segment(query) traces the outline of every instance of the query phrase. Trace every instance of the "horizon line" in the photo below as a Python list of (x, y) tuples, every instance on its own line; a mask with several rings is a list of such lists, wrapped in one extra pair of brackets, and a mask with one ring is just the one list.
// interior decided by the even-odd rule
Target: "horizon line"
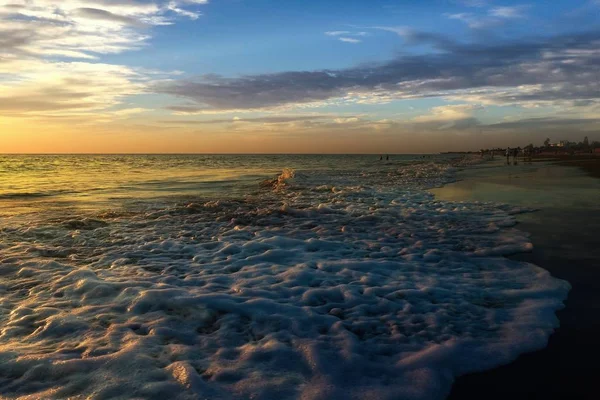
[(46, 153), (0, 153), (0, 156), (31, 155), (228, 155), (232, 156), (245, 155), (322, 155), (326, 156), (331, 155), (408, 155), (433, 155), (446, 154), (475, 153), (479, 151), (458, 151), (454, 152), (443, 152), (421, 153), (167, 153), (169, 152), (161, 153), (76, 153), (59, 153), (61, 152), (53, 153), (52, 152)]

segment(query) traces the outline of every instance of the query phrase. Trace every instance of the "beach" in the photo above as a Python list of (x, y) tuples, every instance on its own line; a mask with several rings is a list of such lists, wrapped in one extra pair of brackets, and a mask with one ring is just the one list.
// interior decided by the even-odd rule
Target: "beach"
[(555, 157), (553, 162), (557, 165), (575, 167), (579, 168), (585, 172), (589, 175), (600, 179), (600, 156), (596, 155), (577, 155), (575, 156), (563, 156)]
[(458, 378), (448, 399), (529, 399), (533, 398), (556, 399), (597, 399), (597, 389), (594, 365), (600, 354), (598, 343), (600, 327), (597, 317), (600, 306), (600, 205), (597, 200), (600, 192), (600, 180), (593, 177), (598, 168), (598, 159), (584, 159), (566, 156), (562, 160), (537, 162), (515, 166), (506, 166), (499, 162), (485, 164), (478, 168), (462, 171), (458, 176), (460, 181), (433, 191), (438, 198), (456, 200), (497, 201), (534, 208), (538, 211), (517, 215), (519, 229), (531, 234), (533, 250), (528, 253), (511, 255), (512, 259), (534, 263), (549, 271), (555, 277), (567, 280), (572, 286), (564, 309), (557, 312), (561, 325), (551, 337), (547, 347), (537, 352), (522, 355), (514, 362), (499, 368)]
[(404, 1), (382, 0), (275, 1), (149, 0), (0, 0), (0, 400), (449, 400), (600, 399), (595, 382), (600, 345), (600, 0), (505, 1), (485, 0)]

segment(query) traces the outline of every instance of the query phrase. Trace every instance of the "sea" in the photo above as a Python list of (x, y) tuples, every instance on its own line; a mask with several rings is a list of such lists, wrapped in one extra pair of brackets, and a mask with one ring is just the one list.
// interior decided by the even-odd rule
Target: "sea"
[(454, 181), (458, 170), (478, 167), (481, 158), (462, 155), (377, 155), (0, 155), (0, 398), (15, 399), (444, 399), (457, 376), (507, 364), (523, 353), (543, 348), (558, 323), (555, 312), (563, 306), (570, 284), (554, 278), (543, 268), (504, 257), (533, 249), (528, 234), (519, 230), (514, 215), (533, 210), (495, 203), (441, 201), (428, 191)]

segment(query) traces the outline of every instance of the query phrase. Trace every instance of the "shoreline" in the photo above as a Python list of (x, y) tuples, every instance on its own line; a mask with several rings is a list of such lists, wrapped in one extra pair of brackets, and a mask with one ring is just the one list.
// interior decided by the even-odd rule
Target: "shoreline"
[[(523, 354), (511, 363), (491, 370), (465, 375), (456, 379), (448, 399), (530, 399), (534, 398), (555, 399), (597, 399), (594, 370), (590, 367), (600, 354), (597, 338), (600, 333), (600, 325), (596, 317), (600, 307), (600, 268), (600, 242), (600, 206), (595, 205), (594, 193), (600, 193), (600, 179), (594, 178), (589, 169), (571, 167), (580, 165), (570, 160), (547, 163), (521, 164), (517, 166), (505, 166), (500, 163), (484, 163), (481, 167), (459, 172), (461, 180), (431, 191), (439, 198), (446, 200), (461, 200), (492, 201), (536, 208), (535, 212), (517, 215), (518, 229), (529, 233), (534, 247), (532, 253), (516, 254), (508, 258), (535, 264), (549, 271), (554, 277), (568, 281), (573, 287), (565, 302), (565, 308), (556, 313), (561, 325), (550, 337), (548, 344), (543, 350)], [(594, 171), (600, 171), (597, 157)]]
[(572, 155), (566, 154), (558, 154), (554, 155), (540, 155), (533, 157), (531, 161), (535, 163), (541, 162), (552, 163), (553, 165), (557, 165), (571, 167), (576, 167), (593, 177), (600, 178), (600, 155), (592, 154), (576, 154)]
[(600, 158), (596, 157), (584, 158), (580, 157), (578, 158), (575, 157), (571, 158), (563, 158), (556, 162), (557, 165), (565, 166), (570, 167), (577, 167), (586, 172), (590, 176), (597, 178), (600, 178)]

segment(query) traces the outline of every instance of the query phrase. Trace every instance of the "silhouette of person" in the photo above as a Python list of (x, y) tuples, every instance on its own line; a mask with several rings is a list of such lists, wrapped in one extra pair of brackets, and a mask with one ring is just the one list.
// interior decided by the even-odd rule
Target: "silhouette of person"
[(510, 165), (510, 158), (511, 150), (509, 146), (506, 150), (506, 161), (507, 165)]
[(389, 160), (389, 155), (386, 155), (386, 160)]

